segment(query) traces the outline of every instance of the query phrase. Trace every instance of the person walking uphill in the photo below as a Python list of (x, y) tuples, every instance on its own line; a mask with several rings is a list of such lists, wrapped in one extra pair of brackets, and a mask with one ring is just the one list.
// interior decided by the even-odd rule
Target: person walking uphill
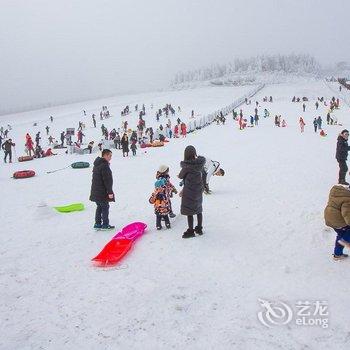
[(345, 185), (349, 185), (349, 183), (345, 180), (348, 169), (347, 163), (346, 163), (348, 155), (348, 152), (350, 148), (348, 145), (349, 130), (344, 129), (339, 135), (337, 139), (336, 156), (336, 158), (339, 164), (339, 176), (338, 183), (341, 184)]
[(334, 260), (341, 260), (348, 257), (348, 254), (343, 254), (344, 247), (350, 248), (350, 189), (348, 186), (340, 185), (334, 185), (330, 191), (329, 195), (329, 199), (326, 207), (324, 211), (324, 217), (326, 226), (332, 227), (337, 234), (333, 256)]
[[(181, 198), (181, 214), (187, 216), (188, 224), (188, 228), (182, 237), (187, 238), (195, 237), (195, 232), (200, 235), (203, 235), (202, 226), (202, 221), (203, 219), (202, 214), (203, 188), (204, 190), (202, 175), (205, 162), (205, 158), (201, 156), (197, 156), (196, 149), (192, 146), (187, 146), (184, 152), (184, 161), (180, 162), (181, 170), (178, 177), (183, 180), (183, 185), (184, 187), (180, 194)], [(194, 230), (194, 215), (197, 215), (197, 225)]]
[(4, 162), (7, 163), (7, 157), (9, 157), (9, 162), (12, 163), (12, 147), (15, 147), (15, 143), (12, 142), (12, 139), (8, 139), (2, 144), (2, 148), (4, 151)]
[(95, 222), (94, 228), (98, 230), (100, 229), (107, 230), (114, 229), (114, 226), (109, 225), (109, 202), (115, 201), (115, 199), (112, 187), (113, 187), (113, 179), (112, 172), (110, 168), (110, 163), (112, 156), (112, 152), (105, 148), (102, 152), (102, 157), (97, 157), (94, 162), (91, 190), (90, 196), (90, 200), (96, 203), (97, 207), (96, 209)]

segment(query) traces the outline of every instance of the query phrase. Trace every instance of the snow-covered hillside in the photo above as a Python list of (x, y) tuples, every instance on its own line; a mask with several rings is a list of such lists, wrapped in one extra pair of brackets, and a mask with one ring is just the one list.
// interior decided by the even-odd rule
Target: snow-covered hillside
[[(336, 94), (322, 81), (268, 85), (253, 100), (251, 105), (242, 106), (244, 115), (253, 114), (256, 100), (260, 101), (260, 116), (267, 107), (272, 117), (266, 119), (261, 116), (259, 126), (240, 131), (230, 115), (225, 125), (213, 125), (191, 134), (185, 139), (172, 140), (163, 148), (139, 150), (136, 157), (123, 158), (120, 151), (114, 150), (111, 165), (115, 182), (116, 203), (111, 206), (110, 221), (119, 229), (133, 221), (142, 221), (148, 224), (148, 231), (137, 243), (133, 251), (116, 268), (102, 269), (92, 267), (91, 260), (115, 233), (92, 230), (95, 205), (88, 201), (92, 169), (67, 169), (50, 174), (46, 171), (66, 167), (74, 161), (83, 160), (92, 163), (97, 155), (60, 155), (25, 163), (1, 164), (0, 171), (2, 224), (0, 231), (0, 282), (1, 288), (0, 311), (0, 349), (315, 349), (349, 349), (349, 312), (347, 308), (349, 261), (334, 262), (331, 257), (335, 236), (334, 232), (324, 226), (323, 212), (330, 187), (336, 182), (338, 168), (334, 157), (336, 138), (342, 128), (349, 127), (349, 107), (343, 103), (335, 113), (341, 126), (324, 126), (328, 136), (323, 138), (313, 131), (312, 119), (321, 114), (325, 125), (326, 107), (322, 106), (315, 112), (314, 101), (322, 95), (328, 100)], [(23, 153), (25, 133), (41, 130), (43, 135), (50, 115), (54, 115), (54, 123), (49, 124), (56, 138), (65, 127), (75, 127), (86, 118), (86, 141), (100, 138), (100, 120), (97, 130), (93, 129), (90, 117), (82, 117), (83, 108), (90, 114), (98, 112), (102, 104), (109, 106), (113, 117), (103, 122), (108, 128), (121, 126), (120, 110), (127, 104), (145, 103), (148, 113), (145, 118), (148, 124), (157, 125), (149, 107), (152, 102), (155, 109), (171, 103), (182, 108), (181, 118), (187, 121), (193, 108), (198, 115), (204, 115), (227, 105), (250, 90), (249, 87), (215, 87), (129, 96), (1, 117), (0, 125), (13, 125), (11, 135), (16, 143), (17, 156)], [(211, 179), (213, 194), (204, 197), (204, 236), (186, 240), (180, 238), (186, 227), (186, 219), (179, 214), (173, 221), (171, 230), (156, 231), (153, 209), (148, 200), (154, 185), (156, 169), (162, 164), (168, 165), (173, 182), (178, 188), (177, 176), (185, 147), (192, 143), (200, 154), (219, 161), (226, 172), (225, 177)], [(283, 301), (292, 306), (299, 301), (327, 301), (329, 314), (329, 327), (288, 325), (268, 328), (260, 323), (257, 316), (262, 309), (258, 299)], [(86, 211), (63, 215), (54, 211), (52, 207), (82, 201), (86, 207)], [(38, 175), (30, 179), (16, 180), (11, 178), (13, 171), (32, 167)], [(294, 96), (308, 96), (307, 110), (303, 114), (301, 104), (290, 102)], [(280, 114), (287, 122), (287, 128), (274, 127), (274, 114)], [(302, 114), (306, 122), (306, 133), (300, 134), (298, 119)], [(174, 212), (179, 213), (180, 197), (174, 196), (173, 201)], [(274, 97), (274, 103), (262, 103), (263, 96)], [(136, 126), (137, 114), (129, 117), (132, 125)]]

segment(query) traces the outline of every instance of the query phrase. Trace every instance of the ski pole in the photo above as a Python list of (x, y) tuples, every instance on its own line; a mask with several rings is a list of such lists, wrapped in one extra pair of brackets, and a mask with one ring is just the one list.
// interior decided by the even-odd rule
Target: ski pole
[(14, 153), (15, 161), (14, 162), (18, 161), (17, 158), (16, 148), (14, 145), (13, 149), (14, 147)]

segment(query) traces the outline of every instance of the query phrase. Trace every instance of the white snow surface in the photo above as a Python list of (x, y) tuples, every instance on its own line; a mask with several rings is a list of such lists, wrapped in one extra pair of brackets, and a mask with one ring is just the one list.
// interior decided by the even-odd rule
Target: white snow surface
[[(260, 102), (264, 96), (274, 96), (274, 103), (261, 103), (260, 114), (267, 107), (273, 117), (265, 119), (261, 117), (259, 126), (240, 131), (230, 116), (225, 126), (212, 125), (183, 139), (173, 140), (163, 148), (139, 150), (136, 157), (123, 158), (119, 151), (114, 151), (111, 167), (114, 176), (115, 203), (111, 205), (110, 220), (119, 229), (133, 221), (142, 221), (148, 224), (148, 231), (135, 245), (133, 250), (117, 267), (106, 269), (93, 267), (91, 261), (116, 232), (97, 232), (93, 231), (95, 204), (88, 201), (92, 169), (67, 169), (50, 174), (45, 172), (69, 166), (74, 161), (93, 161), (97, 155), (66, 155), (62, 152), (57, 156), (25, 163), (2, 164), (0, 168), (1, 203), (0, 254), (0, 332), (0, 349), (287, 349), (349, 349), (350, 339), (349, 327), (350, 313), (347, 308), (349, 261), (335, 262), (331, 259), (335, 233), (324, 225), (323, 212), (331, 186), (336, 182), (338, 169), (335, 157), (336, 137), (343, 127), (349, 127), (349, 107), (344, 104), (335, 113), (342, 126), (324, 126), (328, 136), (323, 138), (313, 132), (312, 119), (321, 114), (325, 124), (326, 106), (315, 112), (314, 101), (320, 95), (329, 100), (335, 93), (322, 81), (309, 82), (266, 86), (256, 97)], [(184, 113), (179, 116), (187, 119), (192, 108), (198, 114), (204, 115), (229, 104), (252, 88), (212, 87), (207, 88), (120, 97), (103, 101), (97, 101), (1, 117), (0, 125), (13, 124), (11, 135), (16, 143), (17, 157), (23, 153), (25, 132), (41, 130), (43, 137), (50, 113), (55, 119), (51, 126), (55, 137), (66, 127), (76, 127), (85, 108), (90, 116), (103, 104), (108, 104), (114, 117), (104, 122), (107, 127), (120, 127), (122, 119), (118, 111), (127, 104), (145, 103), (148, 113), (151, 102), (157, 108), (169, 103), (181, 106)], [(177, 176), (184, 149), (189, 144), (195, 145), (199, 154), (219, 161), (226, 172), (225, 177), (211, 179), (212, 195), (204, 197), (204, 236), (186, 240), (180, 238), (186, 227), (186, 218), (179, 215), (174, 219), (170, 230), (156, 231), (153, 209), (148, 200), (154, 186), (156, 170), (160, 164), (169, 164), (172, 181), (179, 189)], [(258, 322), (257, 314), (261, 309), (258, 298), (285, 302), (292, 306), (299, 300), (326, 300), (329, 306), (329, 327), (287, 325), (268, 328)], [(81, 201), (87, 206), (85, 211), (65, 215), (55, 212), (52, 207)], [(13, 172), (27, 168), (35, 170), (37, 174), (34, 178), (19, 180), (11, 179)], [(91, 126), (91, 118), (87, 116), (86, 141), (100, 138), (100, 120), (96, 131)], [(293, 95), (309, 97), (306, 113), (302, 113), (301, 104), (291, 102)], [(281, 114), (288, 124), (287, 128), (275, 128), (273, 118), (274, 114)], [(298, 119), (303, 114), (307, 125), (304, 135), (299, 132)], [(176, 195), (172, 200), (175, 213), (179, 214), (180, 198)], [(246, 116), (253, 113), (255, 98), (252, 105), (242, 107)], [(154, 114), (147, 114), (145, 119), (150, 124), (156, 125)], [(134, 112), (130, 119), (135, 122), (137, 117)], [(33, 121), (40, 121), (37, 127), (32, 127)]]

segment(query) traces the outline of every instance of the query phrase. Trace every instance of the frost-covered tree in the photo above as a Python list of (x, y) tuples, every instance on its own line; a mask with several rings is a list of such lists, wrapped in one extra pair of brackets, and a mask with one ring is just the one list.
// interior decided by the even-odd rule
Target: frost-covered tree
[(197, 69), (185, 72), (180, 72), (176, 74), (173, 80), (173, 84), (178, 84), (197, 81), (203, 81), (220, 78), (230, 74), (250, 72), (254, 73), (269, 72), (278, 72), (304, 74), (318, 73), (320, 69), (320, 65), (313, 56), (298, 54), (292, 54), (288, 55), (262, 55), (245, 59), (237, 58), (227, 64), (214, 64), (210, 66)]

